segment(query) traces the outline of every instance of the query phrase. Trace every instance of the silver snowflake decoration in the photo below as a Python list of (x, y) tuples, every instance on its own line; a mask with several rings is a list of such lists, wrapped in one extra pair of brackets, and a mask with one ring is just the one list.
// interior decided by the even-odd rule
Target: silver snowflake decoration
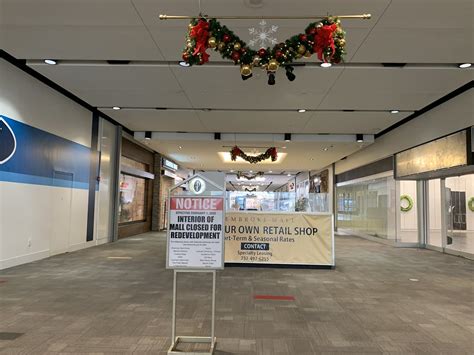
[(249, 34), (251, 38), (248, 44), (255, 49), (265, 48), (271, 45), (274, 45), (278, 43), (277, 39), (274, 36), (278, 30), (278, 26), (274, 25), (267, 27), (267, 22), (263, 19), (259, 24), (259, 28), (249, 28)]

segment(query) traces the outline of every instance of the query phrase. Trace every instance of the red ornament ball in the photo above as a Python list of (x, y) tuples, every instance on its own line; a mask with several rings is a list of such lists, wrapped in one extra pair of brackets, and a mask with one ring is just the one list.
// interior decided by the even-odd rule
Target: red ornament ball
[(267, 52), (266, 53), (266, 49), (262, 48), (258, 51), (258, 55), (261, 57), (264, 57), (265, 56)]
[(306, 42), (307, 40), (307, 36), (304, 34), (300, 34), (299, 38), (300, 40), (301, 41)]
[(232, 52), (231, 56), (232, 60), (237, 61), (240, 59), (240, 53), (235, 51), (233, 52)]
[(308, 30), (308, 34), (313, 36), (316, 35), (317, 31), (318, 30), (314, 27), (312, 27)]
[(185, 52), (183, 52), (182, 57), (182, 59), (186, 62), (188, 62), (190, 56), (189, 53)]
[(283, 56), (283, 52), (281, 50), (277, 50), (275, 53), (276, 58), (281, 58)]
[(224, 34), (223, 37), (223, 41), (227, 43), (228, 42), (231, 40), (231, 36), (227, 34)]

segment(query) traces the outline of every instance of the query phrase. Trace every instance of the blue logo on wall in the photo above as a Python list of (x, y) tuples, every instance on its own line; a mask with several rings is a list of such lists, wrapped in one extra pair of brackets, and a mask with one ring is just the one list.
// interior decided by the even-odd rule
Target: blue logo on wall
[(17, 144), (15, 135), (13, 131), (6, 121), (0, 116), (0, 165), (6, 163), (15, 153)]

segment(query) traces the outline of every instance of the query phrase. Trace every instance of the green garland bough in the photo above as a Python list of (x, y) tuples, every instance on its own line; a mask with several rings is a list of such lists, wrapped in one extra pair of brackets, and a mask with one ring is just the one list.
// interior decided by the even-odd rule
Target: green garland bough
[(231, 150), (230, 152), (232, 161), (236, 161), (237, 157), (240, 157), (246, 161), (252, 164), (256, 164), (264, 160), (271, 158), (271, 161), (274, 162), (277, 160), (278, 156), (277, 151), (275, 147), (268, 148), (265, 152), (261, 154), (256, 156), (248, 155), (241, 150), (238, 146), (234, 146)]
[[(410, 211), (413, 207), (413, 205), (414, 203), (412, 198), (408, 195), (402, 195), (400, 198), (400, 209), (402, 212), (406, 212)], [(405, 201), (408, 204), (405, 206), (401, 205), (403, 204), (401, 203)]]
[(232, 60), (235, 65), (240, 65), (241, 79), (246, 80), (252, 76), (252, 69), (256, 67), (266, 70), (269, 77), (268, 85), (273, 85), (275, 81), (275, 73), (280, 66), (284, 66), (289, 80), (293, 82), (295, 78), (291, 64), (296, 60), (304, 57), (309, 58), (315, 53), (320, 61), (330, 63), (341, 63), (345, 54), (345, 33), (341, 27), (340, 18), (329, 16), (317, 22), (310, 23), (306, 28), (304, 33), (297, 34), (271, 48), (261, 48), (257, 51), (251, 48), (230, 29), (215, 19), (202, 16), (191, 20), (182, 57), (184, 61), (190, 65), (202, 65), (209, 61), (209, 55), (206, 51), (209, 47), (220, 53), (222, 58)]
[(252, 180), (256, 178), (264, 175), (264, 172), (258, 172), (254, 174), (246, 174), (240, 171), (239, 170), (236, 174), (238, 180), (239, 179), (244, 178), (248, 180)]

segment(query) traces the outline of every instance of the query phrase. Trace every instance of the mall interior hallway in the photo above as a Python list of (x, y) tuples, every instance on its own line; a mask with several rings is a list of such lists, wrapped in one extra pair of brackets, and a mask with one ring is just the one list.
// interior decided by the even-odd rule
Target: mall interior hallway
[[(402, 354), (463, 354), (474, 349), (474, 300), (473, 261), (428, 250), (395, 248), (349, 236), (337, 236), (336, 241), (336, 270), (230, 268), (218, 273), (217, 310), (217, 354), (290, 354), (295, 355), (327, 353)], [(165, 354), (170, 342), (173, 272), (165, 269), (165, 235), (152, 233), (0, 271), (0, 354), (134, 353)], [(210, 300), (208, 296), (211, 283), (209, 275), (187, 274), (179, 279), (178, 334), (187, 335), (192, 332), (208, 336)], [(254, 295), (294, 296), (294, 300), (255, 300)]]

